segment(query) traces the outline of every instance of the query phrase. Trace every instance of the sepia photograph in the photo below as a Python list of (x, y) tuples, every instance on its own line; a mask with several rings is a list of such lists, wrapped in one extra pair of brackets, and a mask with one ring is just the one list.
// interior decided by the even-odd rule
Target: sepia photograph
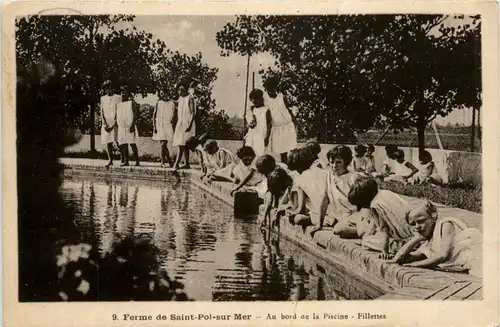
[(266, 301), (407, 299), (444, 300), (482, 299), (481, 46), (481, 16), (453, 15), (186, 16), (117, 16), (39, 15), (16, 19), (17, 107), (20, 301), (135, 301), (139, 300)]
[[(88, 13), (76, 7), (15, 15), (12, 19), (12, 85), (8, 85), (12, 111), (12, 164), (4, 163), (4, 174), (15, 187), (7, 205), (12, 209), (9, 222), (4, 221), (4, 237), (14, 239), (10, 279), (13, 299), (19, 305), (47, 305), (78, 301), (80, 308), (98, 301), (104, 324), (163, 321), (165, 325), (204, 324), (330, 324), (392, 324), (403, 319), (403, 310), (391, 316), (389, 302), (409, 308), (416, 303), (459, 303), (483, 310), (497, 288), (486, 282), (498, 255), (498, 239), (492, 240), (498, 221), (493, 181), (498, 182), (498, 158), (488, 150), (498, 141), (492, 134), (492, 123), (498, 124), (498, 107), (486, 78), (498, 73), (497, 64), (485, 69), (485, 34), (492, 36), (490, 16), (483, 10), (449, 10), (408, 13), (358, 12), (232, 12), (144, 10)], [(310, 303), (307, 315), (293, 306)], [(358, 303), (357, 311), (342, 309), (346, 303)], [(276, 311), (280, 303), (289, 303), (286, 310)], [(259, 302), (262, 309), (246, 311)]]

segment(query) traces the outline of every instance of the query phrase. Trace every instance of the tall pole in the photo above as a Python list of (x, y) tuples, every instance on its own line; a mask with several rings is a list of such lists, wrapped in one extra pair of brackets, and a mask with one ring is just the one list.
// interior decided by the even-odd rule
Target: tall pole
[(252, 72), (252, 90), (255, 89), (255, 72)]
[(475, 123), (476, 117), (475, 108), (472, 108), (472, 117), (471, 134), (471, 152), (475, 152)]
[(246, 133), (247, 123), (246, 118), (247, 114), (247, 110), (248, 92), (249, 74), (250, 58), (250, 54), (248, 54), (247, 57), (247, 61), (246, 80), (245, 98), (244, 105), (244, 130)]

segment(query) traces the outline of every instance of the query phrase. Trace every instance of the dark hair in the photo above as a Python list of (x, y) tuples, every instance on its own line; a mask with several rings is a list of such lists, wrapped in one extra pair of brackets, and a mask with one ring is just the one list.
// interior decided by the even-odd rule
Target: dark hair
[(390, 145), (385, 146), (385, 149), (387, 156), (391, 159), (395, 158), (393, 156), (394, 152), (398, 151), (399, 150), (397, 146), (392, 144)]
[(288, 187), (293, 183), (293, 179), (284, 169), (278, 168), (270, 173), (267, 179), (267, 186), (270, 193), (274, 195), (281, 195), (286, 189)]
[(204, 145), (204, 149), (208, 152), (212, 152), (210, 151), (218, 147), (218, 145), (216, 141), (214, 140), (207, 140)]
[(358, 177), (352, 185), (348, 194), (348, 201), (355, 206), (359, 210), (363, 208), (369, 208), (371, 203), (375, 197), (378, 193), (378, 185), (375, 179), (371, 177)]
[(257, 171), (261, 174), (265, 176), (268, 176), (276, 167), (276, 162), (274, 157), (268, 154), (266, 154), (261, 156), (257, 159), (255, 164), (256, 166)]
[(299, 162), (301, 159), (299, 148), (298, 150), (297, 148), (290, 151), (288, 157), (288, 168), (292, 171), (298, 171), (300, 166), (301, 166)]
[(327, 158), (328, 160), (337, 159), (337, 158), (342, 159), (346, 168), (349, 166), (352, 160), (352, 152), (350, 148), (346, 146), (342, 145), (338, 145), (331, 149), (327, 152)]
[(355, 146), (355, 153), (360, 153), (358, 154), (364, 155), (366, 153), (367, 149), (364, 145), (359, 144)]
[(404, 151), (399, 149), (397, 150), (393, 153), (393, 158), (396, 159), (404, 159), (405, 157)]
[(310, 150), (312, 154), (317, 156), (320, 152), (321, 154), (321, 148), (320, 143), (315, 140), (309, 140), (304, 147), (305, 148)]
[(182, 79), (179, 83), (178, 82), (177, 89), (181, 87), (182, 85), (186, 90), (186, 91), (190, 88), (191, 82), (192, 81), (188, 78), (186, 78)]
[(275, 76), (270, 76), (264, 81), (263, 85), (266, 90), (267, 90), (270, 88), (275, 89), (278, 87), (279, 83), (279, 81), (277, 77)]
[(198, 146), (199, 142), (198, 143), (198, 138), (194, 136), (190, 137), (186, 140), (185, 146), (187, 149), (192, 151), (193, 150)]
[(366, 144), (365, 146), (367, 150), (368, 151), (372, 153), (375, 151), (375, 146), (372, 144)]
[(255, 152), (252, 147), (246, 146), (244, 146), (239, 149), (238, 148), (236, 155), (237, 153), (238, 158), (242, 159), (245, 157), (254, 157), (256, 156)]
[(419, 154), (419, 160), (423, 161), (424, 160), (432, 161), (432, 156), (429, 151), (425, 150)]
[(254, 89), (250, 92), (249, 97), (249, 99), (262, 99), (263, 97), (263, 91), (259, 89)]

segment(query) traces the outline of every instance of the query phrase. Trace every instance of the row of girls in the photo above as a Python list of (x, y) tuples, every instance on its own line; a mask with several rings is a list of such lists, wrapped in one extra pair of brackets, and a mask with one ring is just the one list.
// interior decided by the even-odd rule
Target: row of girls
[[(156, 105), (153, 120), (153, 139), (161, 143), (160, 157), (162, 166), (166, 168), (166, 163), (175, 169), (184, 168), (189, 168), (189, 152), (186, 148), (186, 141), (196, 135), (196, 101), (190, 81), (184, 81), (178, 85), (178, 99), (163, 92), (159, 94), (160, 99)], [(119, 148), (122, 166), (129, 166), (129, 145), (132, 151), (136, 166), (140, 166), (137, 143), (138, 137), (137, 120), (139, 116), (139, 106), (134, 100), (129, 88), (125, 85), (120, 88), (120, 94), (116, 94), (111, 81), (107, 80), (103, 85), (106, 94), (101, 97), (100, 101), (102, 125), (101, 130), (101, 142), (106, 148), (109, 160), (106, 167), (113, 165), (112, 155), (114, 143)], [(171, 162), (167, 145), (169, 141), (179, 149), (175, 163)], [(177, 122), (174, 129), (172, 121), (177, 107)], [(180, 164), (183, 157), (185, 164), (180, 168)]]
[[(456, 217), (439, 217), (437, 208), (429, 200), (423, 200), (416, 206), (412, 206), (398, 194), (379, 188), (375, 174), (358, 170), (353, 158), (360, 157), (361, 153), (354, 156), (350, 148), (341, 144), (327, 152), (328, 163), (321, 162), (318, 155), (322, 151), (317, 141), (308, 141), (305, 146), (291, 150), (286, 164), (275, 160), (271, 154), (258, 154), (251, 146), (245, 145), (238, 150), (236, 156), (226, 149), (219, 148), (215, 140), (200, 139), (196, 147), (207, 164), (204, 173), (205, 181), (224, 180), (234, 183), (233, 195), (238, 191), (255, 192), (265, 201), (261, 208), (262, 225), (269, 224), (270, 228), (279, 227), (281, 219), (286, 219), (292, 224), (301, 226), (313, 236), (320, 231), (331, 233), (337, 237), (353, 239), (366, 250), (379, 252), (381, 258), (393, 264), (466, 273), (482, 278), (482, 235), (479, 230), (469, 227)], [(251, 97), (255, 101), (255, 92)]]

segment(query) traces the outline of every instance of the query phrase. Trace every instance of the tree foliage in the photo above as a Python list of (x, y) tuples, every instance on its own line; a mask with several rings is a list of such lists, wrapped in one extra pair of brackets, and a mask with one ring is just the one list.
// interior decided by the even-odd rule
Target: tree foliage
[[(354, 132), (363, 132), (372, 127), (382, 125), (398, 129), (415, 127), (423, 131), (425, 125), (437, 115), (446, 115), (453, 109), (465, 106), (479, 107), (481, 90), (480, 29), (479, 17), (424, 15), (340, 15), (336, 16), (239, 16), (235, 23), (229, 23), (216, 35), (223, 54), (269, 52), (276, 58), (277, 70), (260, 71), (264, 79), (272, 74), (280, 77), (280, 86), (288, 101), (298, 106), (299, 132), (304, 136), (314, 136), (315, 131), (325, 131), (318, 136), (324, 141), (340, 141), (350, 137)], [(451, 18), (464, 22), (456, 26), (450, 25)]]

